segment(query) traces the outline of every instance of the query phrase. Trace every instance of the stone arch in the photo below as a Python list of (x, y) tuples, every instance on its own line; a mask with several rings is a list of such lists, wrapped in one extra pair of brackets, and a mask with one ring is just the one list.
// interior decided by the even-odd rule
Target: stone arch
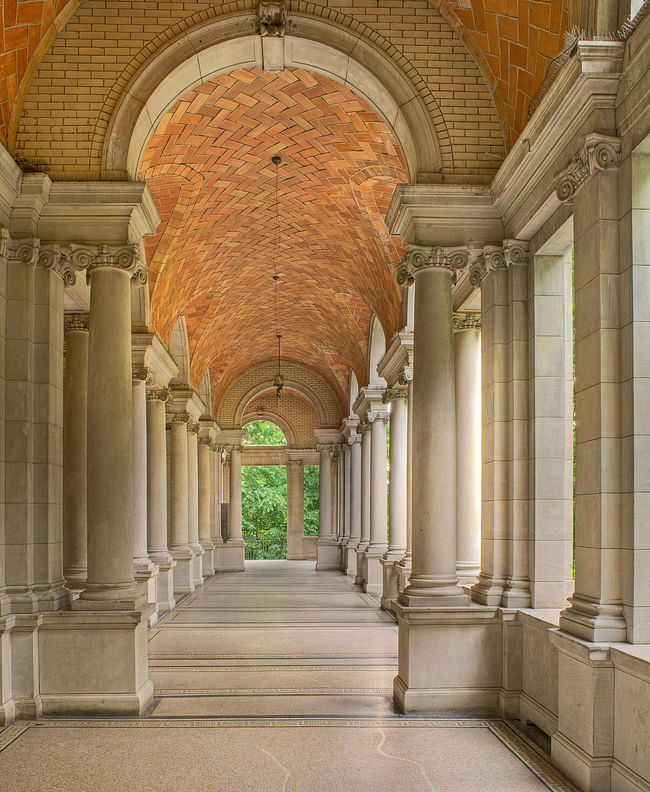
[(377, 317), (373, 316), (370, 327), (368, 347), (368, 387), (384, 387), (386, 383), (384, 379), (377, 374), (377, 366), (385, 354), (386, 346), (384, 331)]
[(172, 331), (169, 342), (169, 352), (178, 367), (178, 373), (175, 380), (184, 384), (189, 384), (190, 380), (190, 362), (189, 345), (185, 318), (182, 313), (178, 318)]
[(251, 422), (259, 420), (263, 421), (267, 421), (275, 425), (281, 429), (285, 436), (287, 448), (288, 447), (297, 445), (295, 433), (289, 422), (284, 419), (281, 415), (267, 409), (265, 409), (252, 414), (244, 414), (242, 422), (242, 428)]
[[(105, 177), (136, 178), (139, 160), (148, 140), (165, 111), (187, 91), (217, 75), (241, 68), (262, 67), (262, 44), (259, 35), (241, 35), (242, 15), (232, 15), (212, 21), (191, 30), (164, 46), (145, 63), (122, 93), (109, 123), (104, 142), (102, 170)], [(410, 182), (415, 183), (424, 175), (440, 171), (442, 163), (437, 131), (427, 107), (412, 82), (394, 61), (379, 48), (349, 30), (321, 19), (299, 14), (291, 14), (290, 34), (284, 38), (286, 66), (314, 71), (341, 82), (367, 101), (385, 121), (399, 145), (407, 165)]]

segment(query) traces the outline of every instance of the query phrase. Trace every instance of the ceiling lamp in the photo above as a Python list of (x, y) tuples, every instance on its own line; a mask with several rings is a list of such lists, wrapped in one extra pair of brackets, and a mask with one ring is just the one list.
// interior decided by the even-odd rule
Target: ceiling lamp
[(278, 266), (279, 238), (279, 169), (278, 167), (281, 162), (280, 156), (275, 155), (270, 159), (275, 167), (275, 234), (273, 258), (274, 303), (275, 311), (275, 329), (277, 341), (277, 372), (273, 384), (276, 391), (276, 398), (279, 399), (284, 385), (284, 381), (281, 372), (281, 335), (278, 328), (278, 288), (280, 277), (277, 270)]

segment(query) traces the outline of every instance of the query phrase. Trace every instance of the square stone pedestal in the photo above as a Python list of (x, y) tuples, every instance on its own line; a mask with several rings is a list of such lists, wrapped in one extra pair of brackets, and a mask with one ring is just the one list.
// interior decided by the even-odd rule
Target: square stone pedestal
[(387, 558), (385, 557), (380, 560), (382, 572), (381, 608), (388, 611), (393, 611), (392, 600), (397, 599), (400, 590), (399, 585), (400, 580), (398, 563), (401, 558)]
[(393, 688), (395, 707), (402, 713), (426, 713), (440, 715), (493, 715), (499, 713), (499, 702), (502, 679), (502, 627), (497, 609), (478, 606), (456, 607), (406, 607), (394, 601), (393, 609), (398, 619), (399, 639), (399, 662)]
[(194, 577), (194, 567), (193, 562), (194, 554), (190, 551), (176, 551), (172, 549), (171, 552), (176, 564), (173, 577), (173, 590), (176, 597), (191, 593), (195, 590)]
[(201, 543), (204, 550), (202, 561), (202, 574), (204, 579), (215, 574), (214, 553), (214, 547), (212, 541), (208, 540), (201, 540)]
[(225, 572), (240, 572), (245, 570), (245, 544), (244, 540), (231, 540), (224, 543), (220, 549), (220, 571)]
[(156, 609), (158, 616), (165, 614), (175, 607), (176, 602), (174, 596), (174, 572), (177, 562), (168, 554), (151, 555), (152, 562), (157, 565), (158, 569), (156, 592)]
[[(148, 603), (156, 606), (158, 596), (157, 591), (159, 570), (158, 566), (153, 563), (148, 559), (143, 560), (139, 559), (134, 562), (134, 577), (136, 581), (138, 592), (143, 595)], [(153, 626), (158, 621), (158, 613), (155, 607), (149, 621), (149, 626)]]
[(356, 569), (355, 584), (362, 586), (364, 586), (366, 579), (366, 557), (367, 543), (365, 546), (360, 544), (356, 549)]
[(222, 562), (221, 553), (223, 546), (224, 546), (223, 541), (218, 541), (220, 542), (213, 541), (213, 563), (214, 573), (216, 574), (221, 571)]
[(551, 751), (553, 760), (562, 771), (582, 789), (588, 789), (594, 792), (609, 792), (612, 761), (614, 753), (614, 693), (615, 671), (611, 658), (609, 645), (591, 643), (556, 630), (550, 630), (550, 641), (558, 648), (558, 729), (552, 737)]
[(323, 540), (319, 539), (316, 546), (317, 553), (316, 570), (335, 570), (340, 571), (341, 565), (341, 550), (339, 545), (333, 540)]
[(153, 684), (148, 675), (147, 622), (154, 609), (152, 604), (139, 609), (119, 611), (104, 610), (60, 611), (43, 614), (43, 621), (39, 631), (39, 676), (42, 711), (44, 715), (142, 715), (153, 702)]
[(383, 551), (379, 554), (375, 554), (367, 551), (365, 561), (365, 578), (363, 586), (366, 593), (373, 594), (381, 597), (383, 584), (382, 577), (382, 567), (381, 563)]
[(345, 552), (344, 561), (345, 566), (344, 571), (345, 575), (356, 577), (357, 563), (357, 558), (356, 545), (347, 544)]
[(11, 634), (16, 622), (16, 615), (8, 615), (0, 619), (0, 728), (9, 724), (15, 719), (15, 703), (13, 699), (11, 681)]
[(192, 581), (195, 588), (199, 586), (204, 582), (203, 567), (204, 548), (200, 545), (192, 545), (192, 547), (194, 554), (192, 561)]

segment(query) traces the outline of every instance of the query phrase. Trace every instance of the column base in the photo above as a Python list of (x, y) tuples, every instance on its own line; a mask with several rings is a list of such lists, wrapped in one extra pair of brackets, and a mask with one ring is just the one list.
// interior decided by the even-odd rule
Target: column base
[(331, 570), (335, 570), (340, 571), (341, 565), (341, 548), (335, 541), (327, 539), (319, 539), (316, 545), (317, 554), (316, 567), (316, 571)]
[(570, 606), (561, 611), (559, 625), (561, 630), (588, 642), (627, 642), (627, 627), (624, 619), (622, 605), (610, 605), (599, 603), (594, 603), (575, 595), (569, 598)]
[(16, 615), (10, 615), (0, 618), (0, 727), (8, 725), (15, 719), (16, 715), (11, 683), (10, 682), (11, 666), (11, 635), (15, 625), (16, 619)]
[(176, 601), (174, 595), (174, 569), (177, 563), (169, 553), (161, 553), (159, 554), (151, 554), (151, 559), (158, 567), (158, 572), (156, 592), (156, 611), (159, 616), (172, 610), (176, 606)]
[(148, 676), (147, 622), (155, 608), (151, 604), (141, 609), (121, 612), (92, 611), (62, 611), (44, 614), (39, 634), (39, 676), (42, 710), (44, 715), (142, 715), (153, 702), (153, 684)]
[(11, 683), (10, 688), (12, 692), (15, 717), (19, 719), (30, 720), (37, 719), (42, 713), (42, 706), (39, 688), (37, 667), (39, 663), (39, 630), (43, 621), (43, 614), (20, 614), (15, 616), (15, 620), (11, 636)]
[(382, 574), (381, 608), (392, 613), (392, 600), (396, 600), (400, 593), (399, 584), (400, 577), (398, 564), (401, 557), (391, 558), (386, 554), (380, 561)]
[(171, 547), (170, 551), (176, 563), (173, 578), (173, 592), (175, 596), (185, 595), (193, 592), (195, 588), (193, 570), (193, 554), (189, 548), (185, 548), (177, 550)]
[(395, 706), (402, 713), (429, 713), (439, 715), (493, 715), (498, 713), (501, 683), (502, 627), (497, 608), (406, 607), (395, 601), (394, 611), (398, 619), (399, 639), (400, 647), (398, 673), (393, 686)]
[(243, 539), (228, 540), (220, 549), (220, 571), (225, 572), (240, 572), (245, 571), (245, 543)]
[(476, 585), (478, 581), (478, 577), (480, 573), (480, 564), (457, 562), (456, 569), (456, 573), (458, 578), (459, 584), (464, 587), (466, 586), (470, 587)]
[(203, 548), (204, 552), (202, 560), (202, 574), (204, 579), (215, 574), (214, 555), (214, 546), (211, 540), (200, 540), (200, 543)]
[(400, 593), (408, 586), (410, 576), (412, 571), (412, 567), (411, 563), (412, 559), (410, 555), (405, 555), (398, 563), (396, 566), (396, 570), (398, 577), (398, 585)]
[(381, 596), (383, 584), (382, 578), (383, 578), (381, 562), (383, 555), (383, 551), (380, 553), (375, 553), (369, 548), (366, 554), (365, 579), (363, 586), (366, 593)]
[(221, 571), (221, 551), (224, 545), (223, 541), (217, 541), (214, 539), (212, 539), (213, 547), (213, 563), (214, 575)]
[(505, 579), (490, 578), (479, 575), (478, 582), (472, 586), (471, 595), (472, 601), (482, 605), (490, 606), (498, 606), (502, 604), (503, 595), (505, 587)]

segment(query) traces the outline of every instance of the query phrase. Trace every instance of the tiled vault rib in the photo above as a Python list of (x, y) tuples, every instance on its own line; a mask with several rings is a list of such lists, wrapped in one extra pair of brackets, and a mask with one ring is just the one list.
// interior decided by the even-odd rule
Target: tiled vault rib
[[(102, 719), (55, 719), (13, 724), (0, 732), (0, 775), (3, 792), (37, 792), (54, 789), (79, 790), (233, 790), (324, 792), (348, 790), (462, 790), (477, 788), (489, 792), (522, 792), (544, 790), (574, 792), (574, 788), (559, 775), (542, 752), (508, 724), (498, 720), (417, 718), (401, 716), (392, 711), (391, 689), (397, 666), (397, 627), (375, 602), (339, 573), (315, 573), (312, 562), (247, 562), (247, 573), (216, 576), (164, 617), (149, 634), (150, 670), (157, 691), (153, 710), (146, 718)], [(93, 784), (88, 781), (88, 755), (93, 756)]]

